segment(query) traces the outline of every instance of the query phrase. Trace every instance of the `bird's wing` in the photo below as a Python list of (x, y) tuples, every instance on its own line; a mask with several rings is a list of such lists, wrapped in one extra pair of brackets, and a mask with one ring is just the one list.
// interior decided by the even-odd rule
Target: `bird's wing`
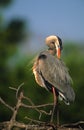
[[(68, 70), (63, 61), (50, 54), (47, 52), (42, 52), (39, 56), (39, 69), (41, 72), (44, 78), (55, 87), (61, 92), (64, 93), (67, 98), (70, 98), (70, 100), (74, 100), (75, 96), (74, 92), (71, 86), (72, 82), (72, 80), (68, 72)], [(42, 58), (43, 55), (45, 55), (45, 58)]]

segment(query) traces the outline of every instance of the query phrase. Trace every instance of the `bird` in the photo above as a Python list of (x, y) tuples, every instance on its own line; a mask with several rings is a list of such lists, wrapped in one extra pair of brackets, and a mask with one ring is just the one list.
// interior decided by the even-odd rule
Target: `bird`
[(74, 102), (75, 98), (75, 93), (73, 88), (72, 87), (73, 82), (68, 70), (67, 66), (65, 64), (61, 59), (61, 52), (63, 48), (62, 42), (61, 38), (55, 35), (50, 35), (45, 38), (45, 42), (48, 47), (48, 49), (41, 52), (39, 54), (36, 58), (35, 60), (32, 68), (34, 76), (35, 76), (35, 79), (38, 85), (45, 88), (47, 90), (53, 93), (54, 97), (54, 102), (51, 118), (51, 122), (53, 122), (53, 118), (56, 105), (57, 105), (58, 99), (62, 100), (68, 105), (72, 102)]

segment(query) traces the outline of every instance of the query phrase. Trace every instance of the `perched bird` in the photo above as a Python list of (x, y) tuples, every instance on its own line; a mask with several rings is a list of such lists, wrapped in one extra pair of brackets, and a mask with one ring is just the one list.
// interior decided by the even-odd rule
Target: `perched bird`
[[(75, 97), (75, 95), (74, 91), (72, 87), (72, 80), (69, 74), (68, 69), (64, 63), (60, 58), (61, 54), (61, 50), (63, 49), (62, 44), (62, 43), (61, 39), (57, 36), (53, 35), (49, 36), (45, 39), (45, 41), (46, 45), (48, 46), (48, 50), (41, 52), (37, 57), (34, 63), (33, 67), (33, 71), (35, 78), (36, 82), (42, 87), (43, 87), (53, 93), (54, 97), (54, 103), (53, 112), (54, 114), (55, 107), (57, 103), (58, 98), (59, 96), (59, 99), (63, 100), (68, 106), (69, 104), (69, 103), (74, 101)], [(53, 118), (53, 113), (51, 119), (52, 122)]]

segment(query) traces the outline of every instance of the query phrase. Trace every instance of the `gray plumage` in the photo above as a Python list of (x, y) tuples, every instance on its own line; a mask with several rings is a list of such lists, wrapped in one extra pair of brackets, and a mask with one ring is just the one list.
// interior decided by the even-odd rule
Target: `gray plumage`
[(41, 87), (45, 87), (48, 90), (52, 92), (52, 88), (54, 87), (56, 91), (57, 96), (61, 97), (59, 98), (63, 100), (65, 100), (63, 101), (67, 104), (69, 104), (69, 102), (73, 102), (75, 98), (75, 94), (73, 89), (72, 86), (72, 80), (69, 74), (68, 69), (64, 63), (61, 59), (55, 56), (55, 55), (59, 53), (57, 52), (60, 47), (60, 49), (61, 51), (63, 47), (62, 46), (62, 42), (60, 38), (56, 36), (52, 36), (54, 35), (47, 37), (46, 40), (46, 45), (49, 47), (47, 51), (44, 51), (39, 54), (34, 63), (33, 67), (33, 71), (36, 81)]
[(63, 61), (48, 53), (50, 52), (47, 51), (45, 51), (41, 53), (40, 54), (37, 58), (34, 64), (33, 68), (33, 72), (35, 76), (37, 83), (41, 86), (46, 88), (47, 90), (47, 86), (45, 85), (43, 77), (44, 77), (46, 81), (52, 85), (52, 86), (56, 88), (60, 96), (66, 103), (73, 102), (75, 98), (75, 94), (73, 88), (71, 87), (72, 85), (72, 80), (68, 72), (68, 70)]

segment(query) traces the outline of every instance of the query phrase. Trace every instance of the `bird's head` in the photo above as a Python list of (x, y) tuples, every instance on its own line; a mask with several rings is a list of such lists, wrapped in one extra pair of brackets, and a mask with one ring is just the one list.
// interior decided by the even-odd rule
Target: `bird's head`
[(61, 52), (62, 48), (63, 49), (62, 45), (62, 41), (58, 36), (52, 35), (50, 36), (48, 36), (45, 41), (47, 45), (49, 48), (50, 49), (54, 50), (55, 48), (57, 56), (60, 60)]

